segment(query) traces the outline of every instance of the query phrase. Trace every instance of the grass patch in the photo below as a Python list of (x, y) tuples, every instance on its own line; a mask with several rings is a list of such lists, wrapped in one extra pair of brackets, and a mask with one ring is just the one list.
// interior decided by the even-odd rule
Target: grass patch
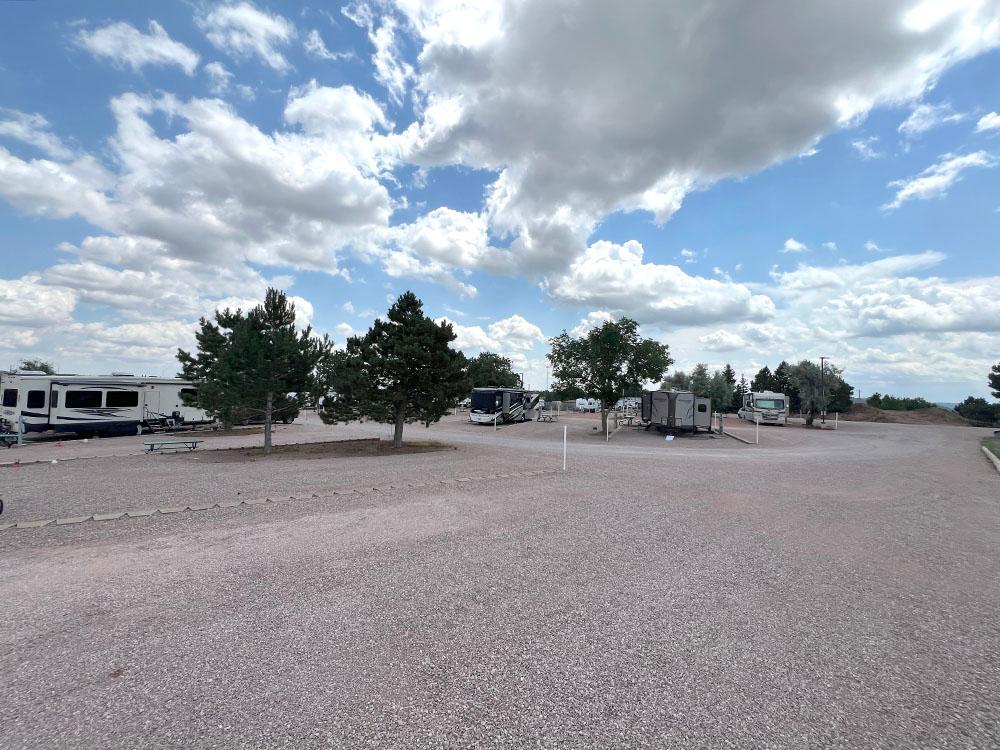
[(1000, 438), (987, 438), (983, 440), (983, 445), (998, 458), (1000, 458)]

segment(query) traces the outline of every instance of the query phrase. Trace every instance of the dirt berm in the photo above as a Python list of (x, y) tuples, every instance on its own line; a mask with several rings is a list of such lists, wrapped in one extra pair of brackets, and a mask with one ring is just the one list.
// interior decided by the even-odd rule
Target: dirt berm
[(885, 423), (916, 424), (934, 424), (968, 426), (970, 422), (955, 412), (938, 407), (934, 407), (909, 411), (884, 410), (865, 404), (854, 404), (848, 412), (841, 413), (840, 418), (846, 420)]

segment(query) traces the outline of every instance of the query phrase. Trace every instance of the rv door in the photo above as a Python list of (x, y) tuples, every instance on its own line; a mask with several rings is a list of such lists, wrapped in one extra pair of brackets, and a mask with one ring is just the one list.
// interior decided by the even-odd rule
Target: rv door
[(502, 413), (505, 415), (509, 414), (511, 405), (511, 393), (508, 391), (504, 391), (502, 399)]

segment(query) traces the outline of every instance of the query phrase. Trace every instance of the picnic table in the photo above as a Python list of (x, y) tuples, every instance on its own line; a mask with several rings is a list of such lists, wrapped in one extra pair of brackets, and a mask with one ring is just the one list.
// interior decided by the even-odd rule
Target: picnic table
[(143, 441), (146, 448), (146, 453), (187, 450), (193, 452), (203, 440), (195, 439), (173, 439), (171, 440), (157, 440)]
[(18, 440), (18, 435), (15, 433), (0, 433), (0, 441), (5, 447), (9, 448), (17, 444)]
[(542, 412), (538, 415), (537, 422), (556, 422), (558, 419), (558, 412)]

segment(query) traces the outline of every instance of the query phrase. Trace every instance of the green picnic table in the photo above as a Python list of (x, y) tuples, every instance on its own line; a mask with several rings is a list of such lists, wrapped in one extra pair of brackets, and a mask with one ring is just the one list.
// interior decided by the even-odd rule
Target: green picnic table
[(18, 440), (18, 435), (15, 433), (0, 433), (0, 441), (5, 447), (9, 448), (17, 444)]
[(173, 439), (171, 440), (157, 440), (143, 441), (146, 448), (146, 453), (187, 450), (193, 452), (203, 440), (195, 439)]

